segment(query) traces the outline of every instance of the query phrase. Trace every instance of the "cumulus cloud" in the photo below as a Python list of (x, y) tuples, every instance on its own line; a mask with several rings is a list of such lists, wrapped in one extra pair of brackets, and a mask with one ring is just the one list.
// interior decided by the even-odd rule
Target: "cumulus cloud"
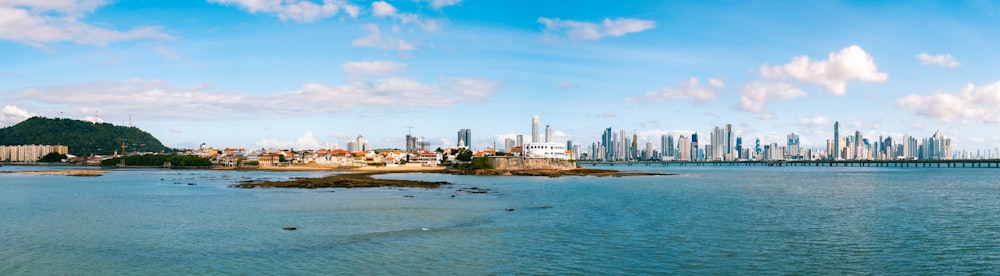
[(921, 64), (928, 65), (938, 65), (946, 67), (953, 68), (960, 66), (960, 62), (954, 59), (950, 53), (941, 55), (931, 55), (925, 52), (916, 55)]
[(655, 28), (655, 21), (625, 18), (619, 18), (613, 19), (605, 18), (601, 23), (596, 23), (568, 20), (562, 20), (558, 18), (553, 18), (539, 17), (538, 22), (544, 25), (546, 33), (550, 35), (563, 33), (573, 40), (598, 40), (607, 37), (619, 37), (631, 33), (640, 32)]
[(798, 88), (786, 83), (778, 83), (758, 81), (754, 81), (744, 85), (741, 90), (740, 109), (744, 111), (756, 113), (763, 111), (765, 105), (768, 101), (789, 99), (806, 96), (805, 92)]
[(627, 101), (640, 104), (644, 103), (659, 102), (678, 99), (691, 99), (696, 102), (707, 102), (717, 100), (716, 90), (723, 88), (726, 85), (720, 80), (710, 78), (706, 86), (703, 86), (697, 78), (693, 77), (687, 81), (681, 83), (679, 89), (665, 87), (659, 90), (648, 92), (641, 96), (630, 97), (626, 99)]
[(372, 47), (393, 50), (403, 52), (417, 49), (415, 45), (406, 41), (389, 37), (383, 37), (379, 27), (374, 24), (367, 24), (362, 27), (370, 32), (369, 34), (363, 37), (357, 39), (352, 42), (352, 45), (356, 47)]
[(272, 0), (208, 0), (211, 2), (226, 5), (232, 5), (237, 6), (253, 14), (260, 12), (261, 13), (272, 14), (278, 17), (283, 21), (290, 20), (300, 22), (311, 22), (334, 16), (342, 9), (351, 17), (356, 18), (361, 8), (354, 5), (347, 4), (342, 1), (334, 0), (323, 0), (320, 4), (309, 0), (286, 0), (282, 1)]
[(395, 16), (397, 12), (396, 8), (386, 2), (382, 1), (376, 1), (371, 4), (373, 16), (385, 17), (390, 16)]
[(760, 75), (765, 78), (772, 79), (792, 79), (822, 85), (826, 91), (836, 95), (845, 95), (848, 81), (853, 80), (872, 82), (883, 82), (889, 78), (885, 72), (879, 72), (873, 58), (859, 46), (854, 45), (837, 52), (831, 52), (826, 60), (813, 61), (807, 56), (795, 57), (790, 63), (780, 66), (769, 66), (765, 64), (761, 66)]
[(433, 32), (441, 29), (439, 20), (421, 18), (419, 15), (411, 13), (398, 13), (398, 10), (390, 4), (384, 1), (376, 1), (371, 4), (372, 14), (377, 17), (384, 17), (393, 18), (399, 20), (401, 24), (414, 24), (426, 31)]
[(36, 115), (27, 111), (16, 106), (10, 105), (5, 105), (0, 114), (0, 127), (4, 127), (14, 125)]
[(362, 110), (389, 112), (404, 110), (446, 107), (457, 104), (472, 104), (479, 103), (493, 96), (499, 87), (498, 83), (487, 79), (458, 77), (444, 78), (438, 83), (430, 84), (407, 78), (392, 77), (372, 82), (357, 82), (341, 85), (329, 85), (317, 83), (309, 83), (296, 90), (265, 95), (258, 95), (235, 92), (211, 91), (206, 84), (193, 87), (177, 87), (165, 81), (134, 80), (123, 82), (100, 82), (14, 91), (5, 98), (5, 102), (21, 102), (38, 104), (79, 116), (92, 114), (96, 108), (101, 108), (101, 114), (124, 117), (128, 114), (149, 118), (170, 119), (196, 119), (210, 116), (224, 119), (299, 116), (306, 114), (341, 113)]
[(291, 149), (301, 150), (306, 149), (319, 149), (322, 145), (314, 138), (312, 131), (307, 131), (303, 136), (293, 141), (286, 141), (278, 139), (265, 139), (256, 143), (256, 146), (262, 148)]
[(20, 42), (39, 48), (44, 48), (47, 43), (72, 42), (77, 44), (100, 45), (118, 41), (149, 38), (156, 39), (173, 39), (170, 35), (163, 33), (160, 26), (145, 26), (126, 31), (121, 31), (94, 26), (83, 22), (85, 15), (104, 5), (104, 1), (73, 0), (53, 1), (4, 0), (0, 2), (0, 39)]
[(799, 125), (806, 126), (825, 126), (832, 125), (828, 119), (822, 116), (818, 116), (814, 117), (811, 117), (801, 118), (798, 123)]
[(984, 86), (977, 86), (969, 84), (956, 93), (936, 93), (929, 95), (910, 95), (896, 100), (897, 105), (916, 114), (947, 122), (958, 120), (993, 124), (1000, 123), (1000, 99), (1000, 81)]
[(345, 63), (341, 66), (344, 71), (350, 74), (365, 75), (379, 75), (390, 74), (402, 71), (406, 69), (408, 65), (389, 61), (368, 61), (366, 62), (349, 62)]

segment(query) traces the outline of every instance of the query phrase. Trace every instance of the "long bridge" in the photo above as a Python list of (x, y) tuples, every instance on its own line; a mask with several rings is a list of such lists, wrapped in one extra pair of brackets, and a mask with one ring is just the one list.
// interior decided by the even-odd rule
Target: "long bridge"
[(772, 160), (750, 161), (613, 161), (579, 160), (575, 162), (580, 166), (595, 166), (599, 165), (618, 166), (739, 166), (776, 166), (781, 167), (786, 166), (809, 167), (924, 167), (951, 168), (1000, 168), (1000, 159), (973, 159), (969, 160), (834, 160)]

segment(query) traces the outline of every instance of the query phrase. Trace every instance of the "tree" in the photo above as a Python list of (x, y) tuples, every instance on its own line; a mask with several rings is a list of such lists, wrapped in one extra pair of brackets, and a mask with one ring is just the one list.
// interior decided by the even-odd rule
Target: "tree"
[(39, 162), (47, 163), (51, 163), (60, 162), (68, 158), (67, 155), (62, 154), (53, 152), (46, 155), (39, 160)]
[(456, 157), (456, 160), (466, 162), (471, 161), (472, 159), (473, 154), (471, 150), (466, 149), (462, 149), (458, 154)]
[(489, 161), (489, 157), (477, 157), (472, 159), (472, 165), (473, 169), (493, 169), (492, 165)]

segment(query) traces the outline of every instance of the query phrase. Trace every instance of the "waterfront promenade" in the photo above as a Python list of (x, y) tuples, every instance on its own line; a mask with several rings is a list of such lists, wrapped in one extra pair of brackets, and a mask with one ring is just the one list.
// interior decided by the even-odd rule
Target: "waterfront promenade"
[(975, 159), (973, 160), (836, 160), (773, 160), (751, 161), (606, 161), (580, 160), (576, 161), (579, 166), (595, 166), (599, 165), (618, 166), (776, 166), (780, 167), (787, 166), (832, 167), (927, 167), (950, 168), (1000, 168), (1000, 159)]

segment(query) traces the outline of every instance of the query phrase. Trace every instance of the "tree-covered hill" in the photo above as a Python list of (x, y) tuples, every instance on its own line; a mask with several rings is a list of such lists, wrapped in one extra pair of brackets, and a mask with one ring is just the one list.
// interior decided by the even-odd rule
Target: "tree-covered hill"
[(85, 156), (93, 154), (102, 155), (113, 154), (116, 150), (120, 151), (124, 139), (127, 152), (169, 152), (175, 150), (163, 146), (161, 142), (150, 134), (135, 127), (116, 126), (108, 123), (97, 123), (68, 119), (52, 119), (40, 117), (32, 117), (20, 123), (10, 127), (0, 129), (0, 145), (64, 145), (68, 147), (71, 155)]

